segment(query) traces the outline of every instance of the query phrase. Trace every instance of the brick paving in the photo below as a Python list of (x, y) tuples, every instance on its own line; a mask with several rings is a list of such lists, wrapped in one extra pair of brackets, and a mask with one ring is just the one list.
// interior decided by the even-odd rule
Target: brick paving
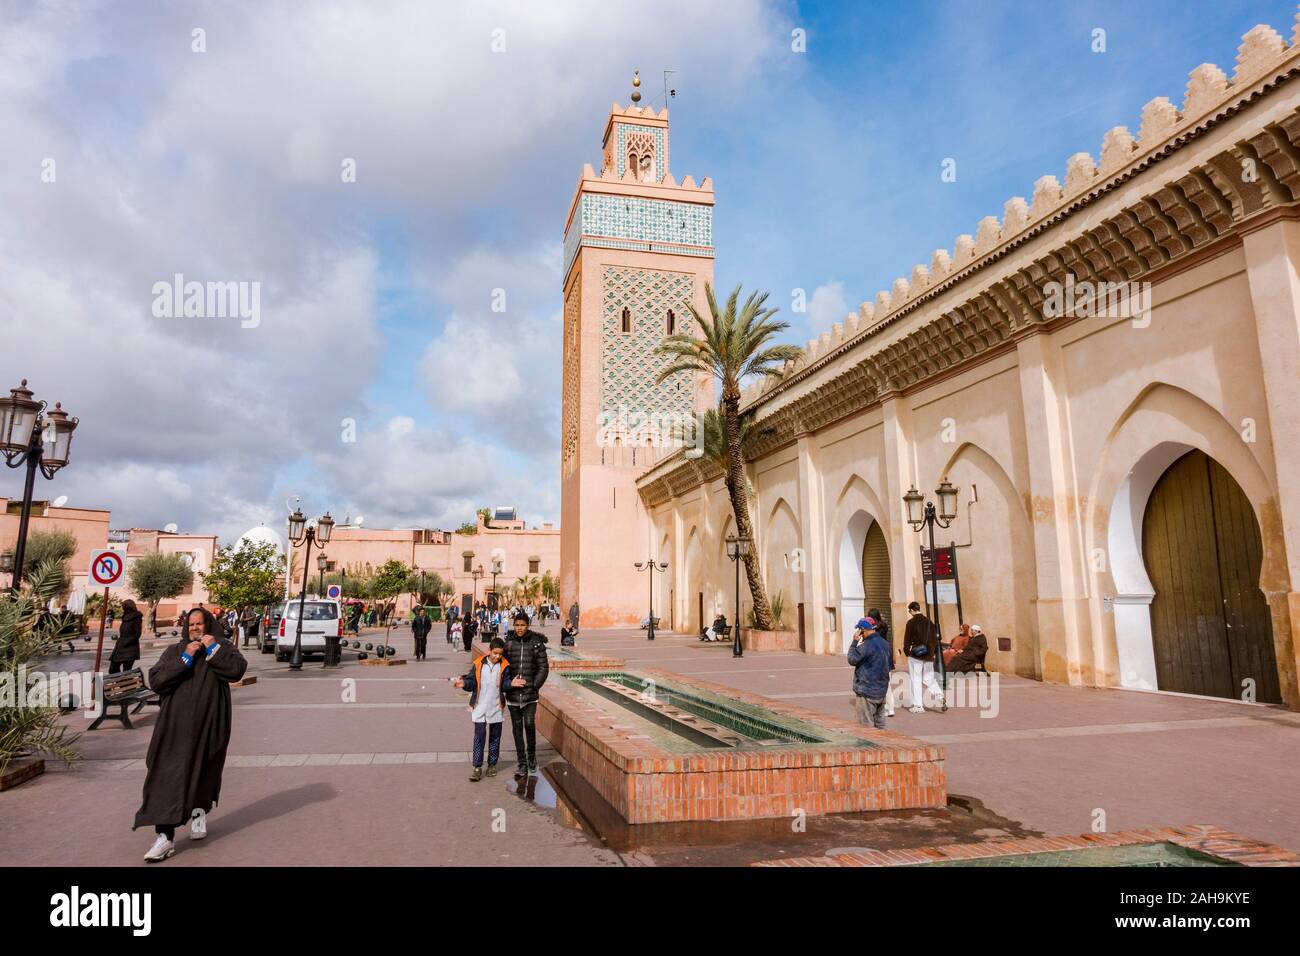
[[(297, 674), (267, 655), (247, 654), (258, 683), (235, 689), (236, 715), (222, 803), (212, 814), (209, 840), (191, 846), (183, 835), (169, 865), (523, 864), (586, 865), (745, 862), (871, 849), (884, 851), (1089, 832), (1100, 812), (1110, 833), (1166, 827), (1186, 821), (1209, 824), (1290, 850), (1300, 849), (1300, 823), (1288, 796), (1300, 791), (1300, 716), (1277, 707), (1170, 695), (1060, 686), (1001, 676), (995, 717), (969, 706), (915, 715), (900, 707), (889, 729), (944, 746), (950, 802), (948, 811), (893, 811), (864, 818), (810, 818), (806, 834), (794, 839), (785, 820), (730, 824), (653, 824), (627, 831), (605, 820), (608, 845), (575, 827), (573, 812), (556, 813), (545, 777), (531, 796), (517, 793), (509, 773), (474, 784), (466, 779), (470, 728), (462, 695), (445, 680), (465, 670), (469, 655), (448, 647), (435, 627), (426, 662), (410, 661), (410, 631), (399, 627), (390, 641), (408, 661), (403, 667), (361, 667), (350, 654), (339, 672), (326, 672), (313, 659)], [(77, 742), (84, 759), (0, 794), (0, 865), (137, 864), (151, 835), (131, 830), (155, 710), (146, 709), (130, 732), (111, 720)], [(849, 669), (842, 659), (787, 652), (752, 652), (733, 660), (730, 649), (661, 631), (653, 644), (634, 631), (582, 632), (579, 649), (775, 698), (839, 720), (853, 721)], [(47, 670), (85, 670), (93, 664), (93, 641), (48, 662)], [(503, 735), (502, 767), (514, 765), (509, 729)], [(77, 731), (90, 723), (79, 711), (65, 719)], [(552, 748), (542, 747), (541, 762), (561, 766)]]

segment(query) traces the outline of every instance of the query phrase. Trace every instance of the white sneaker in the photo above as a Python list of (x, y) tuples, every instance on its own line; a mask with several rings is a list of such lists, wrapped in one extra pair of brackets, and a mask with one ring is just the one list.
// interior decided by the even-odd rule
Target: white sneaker
[(159, 862), (167, 859), (174, 855), (175, 851), (175, 843), (162, 834), (158, 834), (156, 840), (144, 857), (145, 862)]
[(920, 706), (913, 706), (909, 708), (910, 713), (917, 714), (924, 713), (924, 708)]
[(190, 836), (191, 840), (201, 840), (207, 837), (206, 815), (203, 811), (196, 809), (193, 813), (190, 822)]

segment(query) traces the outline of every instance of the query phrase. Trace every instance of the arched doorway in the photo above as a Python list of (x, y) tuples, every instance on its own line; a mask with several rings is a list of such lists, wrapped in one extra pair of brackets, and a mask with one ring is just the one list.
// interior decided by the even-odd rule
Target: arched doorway
[(879, 523), (873, 520), (867, 533), (863, 548), (861, 559), (865, 605), (868, 609), (875, 608), (880, 611), (892, 635), (893, 631), (890, 590), (890, 574), (891, 570), (885, 534)]
[(1151, 630), (1157, 686), (1162, 690), (1225, 698), (1241, 698), (1245, 681), (1253, 680), (1258, 702), (1281, 701), (1269, 608), (1259, 584), (1263, 552), (1260, 531), (1251, 503), (1227, 470), (1200, 450), (1191, 450), (1174, 461), (1156, 483), (1146, 507), (1142, 525), (1142, 556), (1154, 593), (1150, 608)]
[(892, 627), (890, 604), (890, 564), (885, 534), (879, 523), (867, 511), (858, 510), (850, 518), (842, 536), (839, 552), (839, 577), (840, 583), (839, 626), (843, 651), (847, 651), (856, 622), (872, 607), (878, 607)]

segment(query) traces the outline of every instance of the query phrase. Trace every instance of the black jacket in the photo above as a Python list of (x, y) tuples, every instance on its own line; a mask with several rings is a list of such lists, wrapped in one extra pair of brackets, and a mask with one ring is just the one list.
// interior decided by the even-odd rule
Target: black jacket
[(125, 613), (122, 619), (118, 640), (110, 657), (110, 661), (117, 662), (132, 662), (140, 658), (140, 640), (142, 632), (143, 614), (138, 611)]
[(913, 647), (920, 645), (926, 645), (929, 653), (918, 659), (934, 663), (938, 653), (938, 635), (928, 618), (921, 614), (911, 615), (907, 623), (904, 635), (903, 651), (905, 656), (910, 658), (915, 656), (912, 652)]
[(414, 638), (427, 638), (432, 626), (432, 619), (426, 615), (422, 617), (418, 615), (413, 620), (411, 625)]
[(507, 702), (516, 706), (537, 702), (539, 691), (549, 675), (549, 664), (544, 637), (530, 629), (521, 637), (511, 632), (506, 636), (504, 656), (510, 662), (511, 678), (522, 677), (527, 683), (522, 687), (507, 686)]

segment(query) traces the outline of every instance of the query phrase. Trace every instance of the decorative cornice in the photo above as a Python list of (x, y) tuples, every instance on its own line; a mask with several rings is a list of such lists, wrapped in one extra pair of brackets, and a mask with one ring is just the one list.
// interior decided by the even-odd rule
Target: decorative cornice
[[(1113, 200), (1118, 189), (1300, 75), (1300, 46), (1288, 47), (1272, 29), (1257, 27), (1244, 36), (1232, 82), (1215, 66), (1204, 64), (1191, 72), (1182, 115), (1163, 97), (1146, 104), (1137, 140), (1119, 126), (1106, 134), (1100, 172), (1085, 153), (1072, 156), (1064, 189), (1050, 176), (1037, 181), (1033, 205), (1009, 200), (1001, 230), (991, 216), (982, 221), (976, 237), (958, 237), (954, 257), (937, 250), (929, 267), (915, 267), (911, 282), (902, 279), (822, 337), (809, 343), (803, 358), (789, 364), (782, 379), (748, 388), (741, 402), (773, 430), (749, 449), (756, 458), (792, 442), (799, 429), (817, 430), (879, 402), (887, 395), (903, 394), (982, 361), (1035, 330), (1079, 320), (1045, 314), (1045, 287), (1054, 282), (1127, 283), (1169, 275), (1272, 216), (1295, 216), (1300, 198), (1300, 110), (1260, 127), (1208, 159), (1147, 191), (1098, 221), (1097, 205)], [(894, 340), (877, 345), (883, 332), (972, 282), (994, 263), (1056, 229), (1062, 239), (1028, 263), (976, 290)], [(662, 502), (665, 483), (682, 490), (680, 469), (665, 460), (637, 481), (647, 505)], [(1064, 225), (1086, 209), (1095, 224), (1067, 237)], [(1254, 168), (1256, 177), (1242, 177), (1244, 168)]]

